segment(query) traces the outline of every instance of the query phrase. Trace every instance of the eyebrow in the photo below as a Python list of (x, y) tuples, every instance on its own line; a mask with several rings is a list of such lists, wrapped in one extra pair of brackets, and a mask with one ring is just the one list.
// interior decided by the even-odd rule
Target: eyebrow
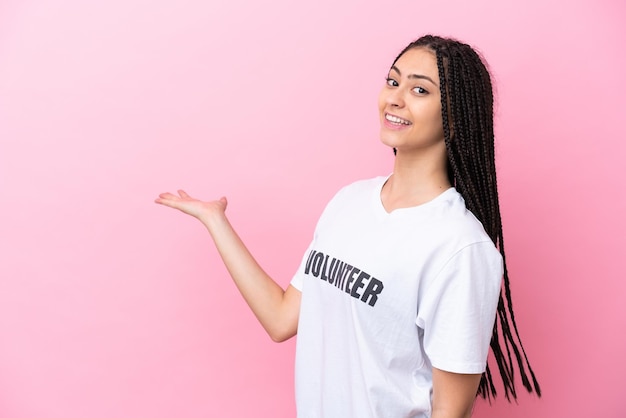
[[(437, 83), (436, 83), (429, 77), (425, 75), (419, 74), (408, 74), (407, 78), (412, 79), (424, 79), (430, 81), (433, 85), (437, 86)], [(402, 75), (399, 69), (398, 69), (395, 65), (391, 67), (391, 69), (397, 72), (400, 76)]]

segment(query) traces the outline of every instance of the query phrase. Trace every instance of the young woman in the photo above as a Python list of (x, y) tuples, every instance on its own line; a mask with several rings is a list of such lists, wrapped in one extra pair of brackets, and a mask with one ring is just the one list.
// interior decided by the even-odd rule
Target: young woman
[(156, 202), (196, 217), (207, 227), (225, 264), (239, 290), (273, 341), (283, 341), (298, 333), (296, 360), (296, 400), (299, 418), (328, 417), (429, 417), (436, 418), (469, 417), (477, 393), (485, 397), (497, 395), (487, 361), (490, 345), (503, 382), (506, 398), (515, 397), (514, 370), (519, 369), (525, 388), (540, 395), (540, 390), (521, 345), (513, 314), (504, 251), (494, 163), (493, 102), (490, 76), (482, 60), (470, 46), (451, 39), (426, 35), (406, 47), (393, 62), (379, 97), (380, 133), (382, 142), (392, 148), (396, 156), (392, 175), (356, 182), (340, 190), (327, 206), (317, 224), (314, 239), (289, 287), (285, 291), (260, 268), (226, 218), (227, 199), (206, 202), (195, 199), (183, 191), (161, 194)]

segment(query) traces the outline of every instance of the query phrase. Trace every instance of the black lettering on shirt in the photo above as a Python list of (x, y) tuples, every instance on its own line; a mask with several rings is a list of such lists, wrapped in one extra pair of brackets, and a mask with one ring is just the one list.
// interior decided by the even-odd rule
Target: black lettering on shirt
[(312, 272), (315, 277), (319, 277), (321, 267), (322, 259), (324, 258), (324, 254), (317, 252), (314, 257), (313, 262), (312, 268)]
[(346, 293), (350, 293), (351, 291), (351, 285), (354, 280), (355, 280), (355, 276), (359, 274), (361, 270), (357, 269), (359, 268), (354, 268), (348, 277), (348, 280), (346, 284), (345, 291)]
[(338, 266), (339, 262), (340, 263), (337, 259), (333, 258), (330, 265), (329, 269), (328, 278), (328, 283), (333, 284), (335, 279)]
[(325, 255), (322, 269), (320, 279), (326, 281), (328, 280), (327, 269), (327, 264), (329, 256), (327, 255)]
[(361, 296), (358, 292), (360, 288), (364, 287), (365, 283), (362, 281), (369, 279), (370, 275), (362, 271), (357, 278), (353, 286), (352, 287), (350, 294), (354, 297), (356, 298), (360, 298)]
[(343, 261), (329, 256), (317, 251), (312, 250), (307, 259), (304, 270), (305, 275), (311, 275), (329, 283), (338, 289), (353, 297), (362, 301), (370, 306), (374, 306), (384, 288), (383, 282), (379, 280), (367, 273)]
[(316, 253), (316, 251), (311, 251), (307, 259), (307, 261), (305, 265), (305, 274), (309, 274), (310, 269), (312, 260), (314, 256)]
[(352, 271), (354, 267), (348, 264), (346, 267), (342, 276), (341, 282), (339, 288), (339, 289), (344, 290), (345, 285), (347, 276), (349, 276), (350, 272)]
[(378, 296), (382, 291), (384, 287), (383, 283), (379, 280), (373, 277), (372, 276), (361, 298), (362, 301), (369, 304), (370, 306), (374, 306), (378, 298)]

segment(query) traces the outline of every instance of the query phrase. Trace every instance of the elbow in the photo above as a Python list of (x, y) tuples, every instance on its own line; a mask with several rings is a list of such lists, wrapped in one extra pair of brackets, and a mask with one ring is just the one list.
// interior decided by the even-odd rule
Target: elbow
[(272, 341), (276, 343), (280, 343), (288, 340), (293, 337), (296, 333), (295, 328), (294, 330), (286, 328), (287, 329), (274, 329), (270, 330), (270, 329), (266, 330), (268, 334)]
[(270, 337), (273, 342), (277, 343), (281, 343), (289, 339), (289, 337), (285, 336), (286, 335), (271, 333), (273, 334), (269, 334)]

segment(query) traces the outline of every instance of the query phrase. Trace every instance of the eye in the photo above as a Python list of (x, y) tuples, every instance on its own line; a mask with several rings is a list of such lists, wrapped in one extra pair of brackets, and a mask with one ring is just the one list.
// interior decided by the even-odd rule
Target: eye
[(418, 94), (428, 94), (429, 92), (422, 87), (418, 87), (420, 86), (413, 88), (413, 91)]
[(397, 81), (393, 79), (388, 77), (387, 79), (386, 77), (386, 84), (389, 86), (393, 87), (397, 87), (398, 85)]

